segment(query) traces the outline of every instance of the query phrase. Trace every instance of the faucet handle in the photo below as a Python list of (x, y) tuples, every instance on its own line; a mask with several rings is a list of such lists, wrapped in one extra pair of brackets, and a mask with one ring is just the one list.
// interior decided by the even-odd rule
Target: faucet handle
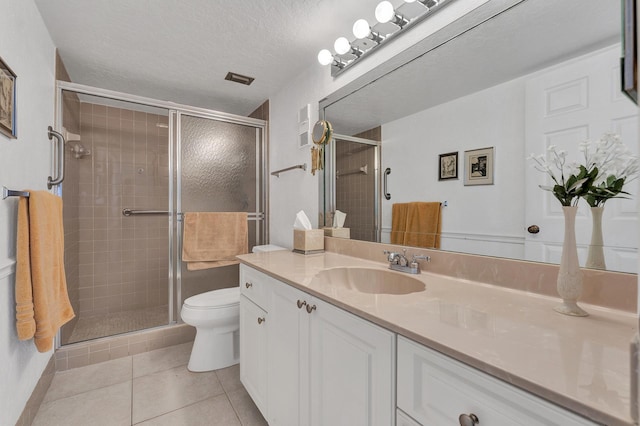
[(398, 256), (398, 254), (397, 253), (386, 250), (383, 250), (383, 252), (386, 256), (387, 254), (387, 260), (390, 262), (395, 262), (396, 260), (396, 256)]
[(418, 261), (419, 260), (425, 260), (428, 262), (430, 262), (430, 256), (420, 255), (413, 254), (412, 259), (412, 263), (414, 263)]

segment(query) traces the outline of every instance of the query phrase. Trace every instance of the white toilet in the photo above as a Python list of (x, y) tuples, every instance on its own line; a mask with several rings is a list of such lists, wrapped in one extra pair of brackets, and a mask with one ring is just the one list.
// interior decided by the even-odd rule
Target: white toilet
[[(231, 287), (202, 293), (188, 298), (184, 301), (181, 311), (181, 317), (184, 322), (196, 328), (196, 335), (187, 369), (194, 372), (210, 371), (227, 367), (239, 363), (239, 309), (240, 291), (239, 287)], [(283, 248), (274, 245), (254, 246), (253, 252), (283, 250)]]

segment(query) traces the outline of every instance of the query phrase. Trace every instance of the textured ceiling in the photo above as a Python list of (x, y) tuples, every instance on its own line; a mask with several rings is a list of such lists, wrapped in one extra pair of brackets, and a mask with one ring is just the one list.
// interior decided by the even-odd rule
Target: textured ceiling
[[(361, 16), (372, 21), (377, 0), (134, 0), (35, 0), (73, 82), (227, 112), (246, 115), (306, 69), (317, 64), (317, 52), (322, 48), (331, 48), (334, 40), (340, 35), (350, 36), (352, 23)], [(223, 80), (228, 70), (256, 78), (250, 87)]]

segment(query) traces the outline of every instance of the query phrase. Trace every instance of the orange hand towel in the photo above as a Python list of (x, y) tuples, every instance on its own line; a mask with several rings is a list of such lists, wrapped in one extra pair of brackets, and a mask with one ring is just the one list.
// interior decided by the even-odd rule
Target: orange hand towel
[(407, 208), (406, 231), (405, 236), (404, 245), (409, 246), (429, 248), (440, 248), (441, 222), (441, 204), (438, 202), (411, 202)]
[(248, 253), (248, 235), (247, 212), (195, 212), (184, 214), (184, 224), (182, 260), (187, 263), (187, 270), (198, 270), (230, 265), (240, 263), (235, 259), (236, 255)]
[(391, 231), (390, 238), (392, 244), (404, 244), (405, 235), (407, 222), (407, 209), (410, 203), (394, 203), (392, 206), (392, 227)]
[(45, 191), (30, 191), (30, 198), (20, 197), (18, 207), (17, 255), (15, 291), (16, 307), (16, 327), (19, 340), (34, 338), (34, 342), (39, 352), (47, 352), (52, 348), (54, 337), (60, 327), (75, 316), (68, 297), (64, 266), (64, 238), (62, 208), (62, 199)]

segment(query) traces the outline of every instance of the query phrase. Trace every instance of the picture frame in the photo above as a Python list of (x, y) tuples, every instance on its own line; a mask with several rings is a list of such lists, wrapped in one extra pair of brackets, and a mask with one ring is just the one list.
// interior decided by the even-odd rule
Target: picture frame
[(439, 164), (438, 171), (439, 169), (438, 179), (439, 181), (453, 179), (458, 179), (458, 151), (439, 155)]
[(465, 151), (465, 159), (464, 186), (476, 185), (494, 185), (494, 147), (478, 149)]
[(621, 80), (622, 91), (636, 104), (638, 104), (638, 92), (637, 67), (636, 36), (637, 32), (636, 25), (636, 0), (623, 0), (623, 29), (622, 33), (623, 51), (623, 56), (620, 60)]
[(0, 57), (0, 132), (10, 138), (16, 138), (16, 82), (17, 76)]

